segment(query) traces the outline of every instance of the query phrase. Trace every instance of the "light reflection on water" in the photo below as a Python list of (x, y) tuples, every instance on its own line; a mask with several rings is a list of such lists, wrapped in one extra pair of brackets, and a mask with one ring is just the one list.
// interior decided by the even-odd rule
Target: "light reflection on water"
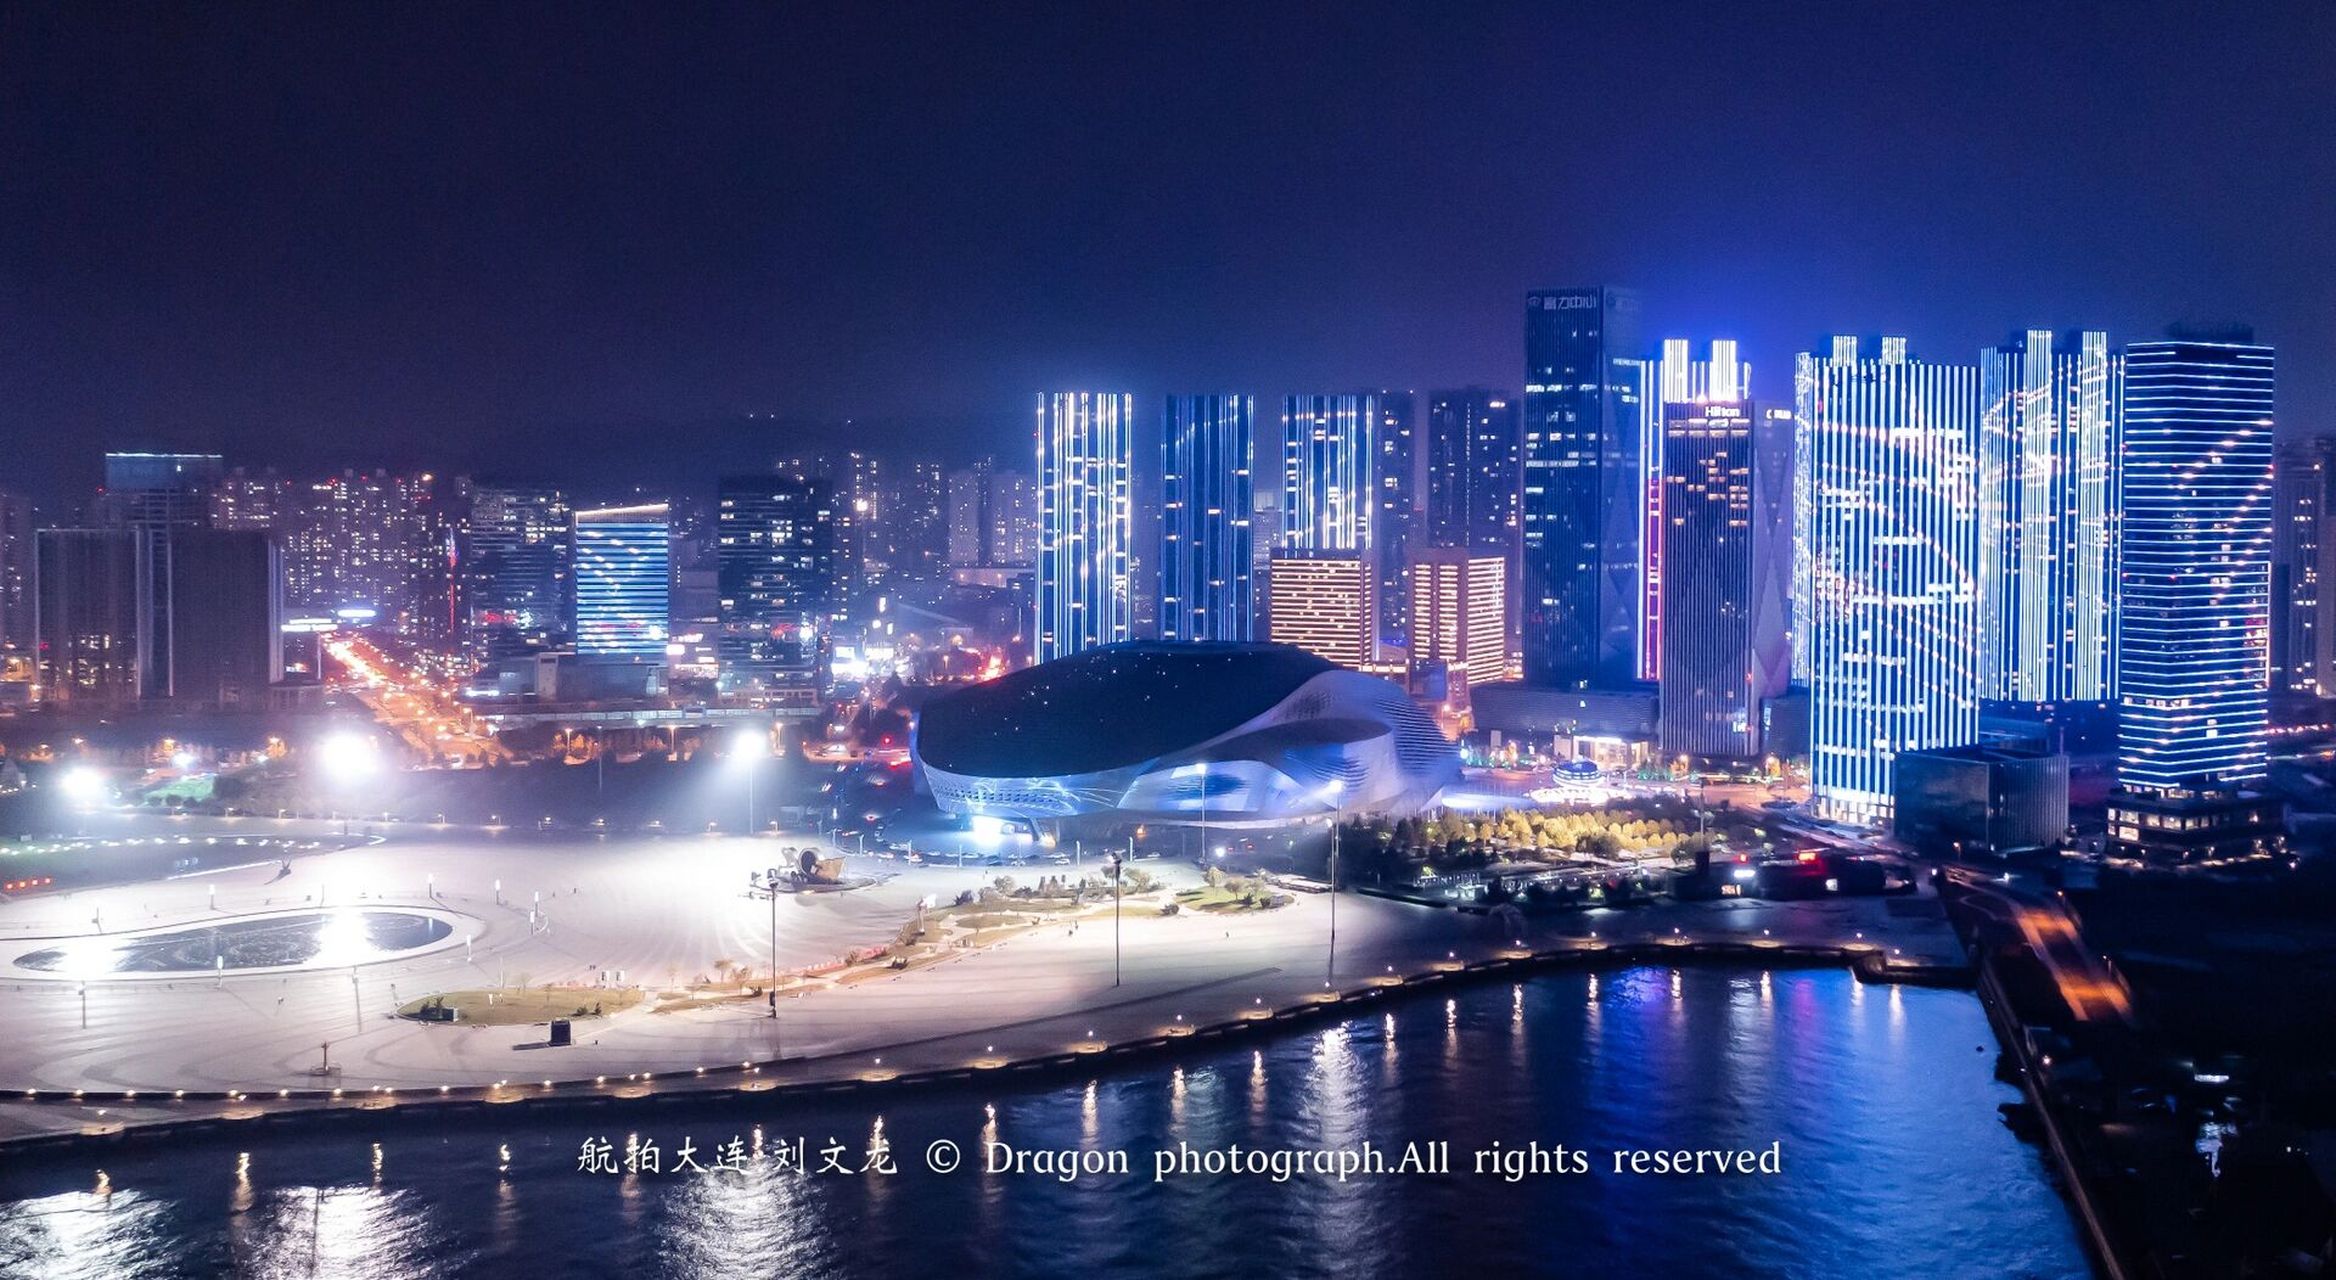
[(168, 1204), (137, 1193), (80, 1191), (29, 1199), (8, 1206), (0, 1230), (0, 1274), (45, 1275), (62, 1280), (144, 1274), (169, 1262), (175, 1249), (172, 1239), (174, 1214)]
[[(375, 1134), (293, 1133), (105, 1152), (106, 1195), (91, 1163), (1, 1170), (0, 1275), (359, 1275), (368, 1280), (455, 1273), (669, 1276), (1262, 1274), (1280, 1276), (1659, 1274), (1672, 1277), (2077, 1277), (2087, 1272), (2073, 1232), (2035, 1157), (1998, 1124), (1985, 1019), (1967, 994), (1894, 988), (1865, 995), (1840, 971), (1749, 974), (1663, 968), (1473, 987), (1243, 1047), (1053, 1087), (890, 1097), (885, 1105), (735, 1104), (493, 1127), (436, 1124)], [(669, 1162), (685, 1137), (705, 1156), (738, 1135), (766, 1154), (802, 1135), (813, 1167), (831, 1137), (857, 1169), (878, 1126), (902, 1172), (888, 1181), (775, 1172), (595, 1176), (575, 1172), (586, 1139), (657, 1139)], [(1151, 1178), (1151, 1151), (1176, 1144), (1310, 1149), (1373, 1143), (1397, 1159), (1407, 1141), (1451, 1143), (1451, 1177)], [(1614, 1148), (1762, 1146), (1783, 1142), (1787, 1172), (1776, 1179), (1629, 1178), (1606, 1167)], [(1127, 1148), (1133, 1176), (1072, 1181), (981, 1172), (978, 1155), (991, 1140), (1030, 1150)], [(1511, 1182), (1469, 1173), (1474, 1148), (1563, 1144), (1592, 1152), (1592, 1174)], [(957, 1141), (971, 1163), (953, 1177), (923, 1170), (924, 1149), (936, 1137)]]
[(235, 1216), (230, 1228), (231, 1250), (237, 1274), (260, 1277), (364, 1275), (369, 1280), (402, 1280), (461, 1270), (468, 1251), (441, 1229), (439, 1216), (426, 1211), (420, 1194), (410, 1191), (385, 1191), (369, 1187), (287, 1187), (260, 1194), (251, 1210)]

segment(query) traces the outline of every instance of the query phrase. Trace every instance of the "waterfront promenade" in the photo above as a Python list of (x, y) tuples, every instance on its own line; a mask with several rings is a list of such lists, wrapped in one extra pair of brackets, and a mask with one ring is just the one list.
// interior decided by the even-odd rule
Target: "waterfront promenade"
[[(1329, 897), (1306, 893), (1277, 911), (1160, 916), (1156, 903), (1130, 900), (1115, 938), (1109, 911), (1027, 931), (903, 972), (871, 971), (781, 997), (776, 1020), (757, 1002), (658, 1013), (654, 1001), (608, 1018), (577, 1021), (573, 1046), (548, 1048), (543, 1026), (433, 1026), (390, 1016), (396, 1004), (445, 990), (575, 982), (580, 1005), (603, 983), (670, 991), (729, 962), (762, 971), (770, 962), (770, 906), (745, 895), (748, 875), (809, 838), (530, 839), (421, 829), (393, 831), (383, 842), (294, 860), (287, 877), (269, 860), (232, 872), (0, 903), (0, 966), (34, 949), (96, 932), (192, 925), (308, 905), (418, 908), (452, 921), (457, 932), (424, 950), (378, 963), (297, 971), (94, 980), (84, 983), (8, 970), (0, 989), (0, 1141), (75, 1134), (101, 1138), (138, 1124), (254, 1120), (317, 1108), (380, 1109), (434, 1102), (612, 1099), (703, 1088), (760, 1090), (810, 1082), (871, 1082), (1089, 1055), (1273, 1018), (1348, 994), (1441, 980), (1468, 966), (1579, 952), (1589, 964), (1646, 948), (1649, 961), (1718, 948), (1745, 962), (1868, 958), (1916, 967), (1960, 967), (1963, 951), (1930, 900), (1868, 898), (1785, 904), (1738, 900), (1532, 916), (1522, 936), (1503, 935), (1487, 917), (1343, 893), (1338, 898), (1336, 964), (1331, 963)], [(866, 889), (785, 896), (778, 903), (778, 968), (795, 971), (892, 938), (923, 900), (944, 903), (1005, 873), (1025, 881), (1074, 868), (921, 868), (853, 859), (853, 872), (887, 877)], [(1152, 861), (1140, 865), (1173, 885), (1195, 880), (1191, 867)], [(198, 821), (169, 828), (197, 840), (220, 832)], [(314, 1076), (328, 1043), (337, 1075)]]

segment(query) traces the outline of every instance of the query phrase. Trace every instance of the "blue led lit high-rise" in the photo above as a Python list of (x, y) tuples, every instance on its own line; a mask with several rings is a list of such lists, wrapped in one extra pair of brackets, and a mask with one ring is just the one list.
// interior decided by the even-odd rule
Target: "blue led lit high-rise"
[(1129, 577), (1132, 535), (1131, 484), (1133, 397), (1123, 393), (1058, 392), (1037, 397), (1037, 457), (1039, 476), (1040, 534), (1035, 655), (1040, 662), (1132, 638), (1133, 616)]
[(1254, 632), (1252, 511), (1253, 507), (1254, 401), (1250, 396), (1226, 394), (1169, 397), (1165, 406), (1163, 426), (1159, 628), (1163, 640), (1247, 641)]
[(2236, 334), (2230, 341), (2180, 339), (2131, 344), (2125, 351), (2118, 653), (2120, 785), (2141, 793), (2192, 790), (2260, 780), (2266, 771), (2273, 490), (2273, 350)]
[(670, 552), (668, 510), (664, 503), (576, 511), (574, 517), (575, 648), (578, 656), (659, 664), (665, 661), (669, 627)]
[(1797, 480), (1807, 512), (1808, 576), (1802, 587), (1811, 697), (1812, 796), (1823, 811), (1838, 817), (1867, 821), (1890, 813), (1894, 757), (1909, 748), (1968, 746), (1977, 738), (1980, 671), (1977, 602), (1977, 367), (1911, 360), (1903, 338), (1883, 338), (1879, 358), (1860, 355), (1856, 338), (1837, 337), (1829, 355), (1801, 354), (1796, 367), (1796, 425), (1803, 464)]

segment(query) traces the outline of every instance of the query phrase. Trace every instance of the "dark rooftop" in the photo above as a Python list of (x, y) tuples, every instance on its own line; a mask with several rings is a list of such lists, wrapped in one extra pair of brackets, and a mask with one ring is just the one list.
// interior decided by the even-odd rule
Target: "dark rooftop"
[(922, 710), (917, 731), (917, 755), (929, 765), (952, 772), (991, 777), (1047, 777), (1083, 773), (1141, 763), (1218, 736), (1271, 708), (1312, 677), (1338, 668), (1320, 657), (1290, 646), (1269, 644), (1131, 642), (1094, 649), (935, 697)]

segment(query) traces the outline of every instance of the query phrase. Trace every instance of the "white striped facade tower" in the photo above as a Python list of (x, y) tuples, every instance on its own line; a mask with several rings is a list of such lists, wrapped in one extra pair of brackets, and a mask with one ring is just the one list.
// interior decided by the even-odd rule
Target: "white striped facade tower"
[(1284, 464), (1280, 546), (1292, 549), (1354, 551), (1372, 547), (1379, 397), (1370, 394), (1288, 395), (1283, 410)]
[(1801, 354), (1796, 365), (1796, 430), (1803, 445), (1807, 570), (1803, 599), (1810, 693), (1812, 792), (1820, 811), (1853, 821), (1883, 818), (1890, 813), (1894, 759), (1905, 749), (1969, 745), (1977, 738), (1980, 667), (1978, 636), (1978, 367), (1913, 361), (1902, 338), (1884, 337), (1879, 358), (1861, 356), (1856, 338), (1836, 337), (1830, 355)]
[(1133, 396), (1125, 393), (1059, 392), (1038, 394), (1036, 431), (1040, 529), (1034, 650), (1039, 662), (1131, 638), (1133, 622), (1130, 564), (1132, 538), (1131, 479)]
[(2018, 345), (1987, 349), (1981, 357), (1980, 576), (1984, 698), (2029, 703), (2106, 700), (2114, 696), (2115, 467), (2120, 362), (2109, 353), (2107, 334), (2093, 330), (2079, 335), (2075, 350), (2057, 349), (2049, 330), (2029, 330)]

